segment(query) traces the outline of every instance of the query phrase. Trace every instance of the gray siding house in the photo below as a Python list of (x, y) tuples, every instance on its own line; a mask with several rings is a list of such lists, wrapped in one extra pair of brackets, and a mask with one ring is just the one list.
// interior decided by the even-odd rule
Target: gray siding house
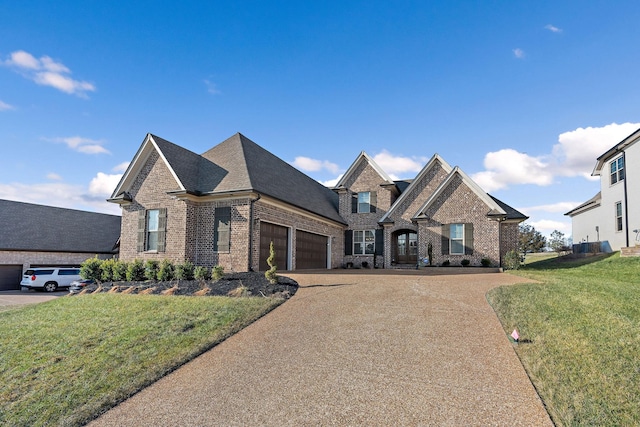
[(348, 266), (386, 268), (405, 265), (416, 266), (432, 252), (434, 265), (447, 261), (455, 265), (467, 258), (475, 266), (485, 259), (497, 266), (506, 252), (516, 248), (518, 225), (528, 217), (488, 195), (457, 167), (452, 168), (436, 154), (414, 180), (394, 181), (364, 152), (359, 155), (334, 189), (327, 188), (269, 152), (241, 134), (237, 133), (204, 153), (197, 154), (152, 134), (147, 134), (109, 201), (122, 206), (122, 228), (120, 240), (120, 258), (124, 260), (143, 259), (169, 260), (207, 266), (221, 265), (228, 271), (266, 270), (270, 242), (274, 243), (279, 270), (328, 269)]

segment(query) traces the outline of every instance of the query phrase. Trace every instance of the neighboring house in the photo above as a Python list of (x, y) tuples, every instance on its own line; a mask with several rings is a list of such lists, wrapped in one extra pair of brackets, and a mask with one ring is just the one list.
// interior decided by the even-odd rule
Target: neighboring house
[(640, 171), (640, 128), (597, 158), (592, 176), (600, 176), (600, 191), (591, 199), (565, 214), (572, 218), (572, 235), (574, 244), (593, 242), (600, 242), (603, 251), (611, 250), (616, 251), (640, 244), (638, 238), (640, 231)]
[(388, 268), (394, 265), (415, 265), (427, 256), (430, 244), (435, 265), (447, 260), (456, 266), (463, 258), (478, 266), (484, 257), (497, 266), (506, 252), (516, 248), (518, 226), (526, 217), (512, 208), (486, 194), (461, 169), (451, 167), (436, 154), (413, 181), (393, 181), (365, 152), (361, 153), (332, 191), (238, 133), (205, 153), (199, 155), (154, 135), (147, 135), (109, 201), (122, 205), (122, 232), (120, 240), (120, 258), (124, 260), (143, 259), (169, 260), (207, 266), (220, 265), (231, 271), (266, 270), (270, 242), (274, 243), (278, 270), (289, 270), (338, 268), (349, 265)]
[(117, 254), (117, 244), (120, 234), (120, 216), (97, 213), (4, 200), (0, 200), (0, 290), (9, 290), (20, 289), (19, 285), (23, 271), (29, 268), (45, 266), (77, 266), (90, 257), (111, 258)]

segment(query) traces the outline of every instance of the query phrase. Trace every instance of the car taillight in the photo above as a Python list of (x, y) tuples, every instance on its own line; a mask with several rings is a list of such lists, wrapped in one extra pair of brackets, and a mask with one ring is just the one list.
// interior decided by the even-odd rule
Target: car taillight
[(36, 279), (36, 275), (32, 275), (31, 278), (32, 281), (35, 281)]

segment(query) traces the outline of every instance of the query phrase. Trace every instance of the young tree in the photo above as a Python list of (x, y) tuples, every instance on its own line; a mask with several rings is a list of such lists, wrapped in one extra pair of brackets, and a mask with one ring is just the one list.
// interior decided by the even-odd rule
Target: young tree
[(528, 224), (524, 223), (519, 226), (519, 251), (523, 257), (526, 256), (526, 253), (533, 253), (542, 251), (546, 244), (546, 239), (540, 232), (536, 231), (534, 227)]
[(556, 252), (561, 252), (566, 250), (565, 238), (563, 233), (555, 229), (551, 234), (548, 243), (549, 248)]

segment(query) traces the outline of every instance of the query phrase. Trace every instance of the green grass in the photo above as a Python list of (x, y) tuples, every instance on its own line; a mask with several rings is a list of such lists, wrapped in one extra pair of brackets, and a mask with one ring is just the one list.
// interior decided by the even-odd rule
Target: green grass
[(578, 425), (640, 425), (640, 258), (620, 258), (618, 254), (570, 260), (555, 258), (530, 264), (514, 273), (541, 282), (495, 288), (487, 296), (508, 334), (517, 327), (522, 339), (515, 349), (554, 422), (559, 426)]
[(48, 302), (0, 312), (0, 425), (29, 426), (81, 425), (225, 339), (277, 306), (282, 300), (271, 298), (244, 298), (98, 294), (60, 298)]

